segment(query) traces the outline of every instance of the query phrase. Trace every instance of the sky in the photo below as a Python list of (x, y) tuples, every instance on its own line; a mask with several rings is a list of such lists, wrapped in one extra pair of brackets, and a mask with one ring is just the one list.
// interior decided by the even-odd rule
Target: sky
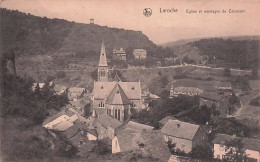
[[(49, 18), (58, 18), (83, 23), (89, 23), (89, 19), (93, 18), (98, 25), (132, 30), (142, 31), (151, 40), (157, 44), (161, 44), (182, 39), (225, 36), (248, 35), (260, 35), (260, 0), (160, 0), (128, 0), (78, 0), (0, 0), (0, 7), (5, 8), (12, 9), (42, 17), (45, 16)], [(143, 11), (146, 7), (152, 9), (152, 15), (148, 17), (144, 16)], [(219, 10), (221, 13), (204, 13), (204, 10)], [(229, 13), (230, 8), (232, 10), (241, 10), (243, 13)], [(161, 12), (163, 9), (178, 10), (177, 12)], [(197, 13), (187, 13), (187, 10), (196, 10)], [(198, 13), (201, 9), (203, 13)], [(221, 12), (226, 9), (226, 13)]]

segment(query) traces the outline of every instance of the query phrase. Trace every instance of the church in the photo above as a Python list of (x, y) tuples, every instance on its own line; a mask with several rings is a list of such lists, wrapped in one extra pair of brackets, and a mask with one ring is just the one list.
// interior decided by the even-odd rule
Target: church
[(118, 76), (115, 76), (116, 80), (112, 81), (109, 81), (109, 73), (106, 55), (105, 46), (103, 42), (102, 43), (100, 57), (98, 68), (98, 75), (97, 81), (94, 82), (94, 86), (93, 93), (94, 96), (93, 101), (93, 109), (95, 113), (99, 116), (104, 113), (122, 122), (130, 118), (131, 113), (131, 109), (141, 109), (141, 87), (140, 82), (122, 82)]

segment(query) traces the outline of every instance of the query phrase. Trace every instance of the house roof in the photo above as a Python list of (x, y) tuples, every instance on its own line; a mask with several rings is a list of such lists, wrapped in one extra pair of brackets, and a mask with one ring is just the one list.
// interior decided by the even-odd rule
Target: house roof
[(102, 42), (101, 49), (100, 58), (98, 67), (99, 66), (108, 66), (107, 63), (106, 53), (105, 48), (104, 42)]
[(128, 98), (129, 99), (141, 99), (141, 89), (140, 82), (94, 82), (94, 87), (93, 92), (95, 100), (96, 99), (105, 99), (109, 94), (115, 86), (118, 83)]
[(134, 49), (133, 52), (146, 52), (146, 50), (144, 49)]
[(73, 137), (74, 136), (79, 133), (80, 129), (81, 129), (79, 125), (75, 124), (73, 125), (67, 129), (66, 129), (64, 133), (67, 139), (69, 139)]
[(141, 132), (143, 133), (142, 135), (144, 140), (145, 148), (149, 150), (149, 151), (153, 157), (158, 158), (158, 161), (163, 161), (161, 162), (168, 161), (171, 156), (171, 154), (167, 145), (166, 144), (162, 134), (160, 131), (149, 131), (151, 132), (145, 131), (147, 132)]
[(160, 124), (165, 125), (168, 121), (169, 120), (176, 120), (176, 118), (172, 116), (167, 116), (165, 117), (159, 121)]
[(95, 112), (97, 116), (99, 116), (105, 113), (106, 111), (106, 109), (104, 108), (95, 108)]
[(67, 88), (67, 87), (60, 84), (55, 84), (54, 88), (53, 88), (55, 92), (64, 92)]
[(220, 101), (223, 97), (222, 96), (215, 93), (214, 94), (205, 92), (201, 94), (200, 93), (200, 98), (203, 98), (215, 101)]
[(156, 130), (150, 131), (142, 131), (129, 128), (126, 128), (122, 130), (115, 136), (119, 139), (118, 140), (120, 148), (123, 152), (134, 150), (138, 150), (143, 146), (146, 151), (150, 153), (153, 157), (158, 158), (158, 161), (166, 161), (170, 158), (171, 154), (160, 131), (154, 131)]
[(98, 135), (96, 130), (94, 129), (86, 129), (87, 132), (97, 137)]
[(69, 88), (69, 91), (73, 93), (81, 93), (86, 89), (84, 88), (76, 87), (73, 87)]
[(122, 126), (122, 124), (119, 120), (115, 119), (110, 116), (106, 114), (102, 114), (97, 120), (101, 125), (107, 128), (110, 127), (114, 129), (118, 128), (121, 124)]
[(130, 102), (128, 98), (124, 92), (119, 84), (117, 83), (110, 93), (107, 98), (107, 103), (109, 104), (124, 105), (130, 104)]
[(129, 121), (125, 126), (125, 127), (138, 130), (153, 130), (154, 128), (154, 127), (143, 124), (137, 123), (138, 122)]
[(163, 134), (165, 134), (179, 138), (187, 139), (191, 141), (197, 132), (200, 126), (198, 125), (192, 124), (185, 122), (184, 122), (177, 120), (172, 120), (170, 118), (162, 128), (161, 130)]
[(258, 151), (260, 152), (260, 140), (251, 138), (244, 138), (232, 136), (224, 134), (216, 134), (215, 139), (214, 137), (213, 143), (218, 144), (220, 144), (225, 145), (226, 141), (230, 141), (235, 139), (236, 138), (241, 138), (245, 149), (253, 150)]
[(62, 111), (56, 114), (45, 119), (42, 125), (44, 126), (45, 125), (51, 122), (59, 117), (63, 115), (67, 115), (69, 117), (73, 116), (75, 113), (69, 110), (62, 110)]
[(117, 73), (116, 74), (113, 80), (113, 81), (117, 82), (121, 81), (121, 80)]
[(54, 125), (53, 124), (53, 129), (56, 130), (60, 131), (64, 131), (71, 127), (72, 126), (74, 125), (70, 122), (65, 120), (66, 121), (63, 121)]
[(189, 91), (187, 92), (198, 93), (203, 93), (203, 91), (201, 89), (193, 87), (178, 87), (173, 89), (175, 90), (174, 91), (182, 92), (186, 92)]

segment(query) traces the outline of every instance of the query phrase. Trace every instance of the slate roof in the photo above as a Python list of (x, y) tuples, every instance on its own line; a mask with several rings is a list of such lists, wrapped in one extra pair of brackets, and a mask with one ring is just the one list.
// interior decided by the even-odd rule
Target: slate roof
[(125, 127), (138, 130), (148, 130), (146, 131), (150, 130), (153, 130), (154, 128), (154, 127), (143, 124), (138, 123), (136, 122), (130, 121), (123, 127)]
[(214, 93), (215, 94), (209, 93), (203, 92), (205, 93), (200, 94), (200, 98), (202, 98), (211, 100), (216, 101), (220, 101), (222, 98), (222, 96)]
[(54, 125), (53, 124), (53, 129), (56, 130), (60, 131), (64, 131), (71, 127), (72, 126), (74, 125), (70, 122), (65, 120), (66, 121), (63, 121)]
[(143, 132), (142, 136), (143, 136), (145, 147), (147, 149), (148, 149), (153, 157), (158, 158), (158, 161), (162, 161), (163, 162), (168, 161), (171, 156), (171, 154), (167, 145), (166, 144), (164, 139), (163, 136), (160, 131), (153, 131), (149, 132)]
[(128, 98), (129, 99), (141, 99), (141, 89), (140, 82), (94, 82), (94, 87), (93, 92), (95, 100), (96, 99), (105, 99), (109, 94), (115, 86), (117, 84), (119, 84), (122, 89)]
[(69, 139), (71, 138), (80, 132), (80, 128), (81, 129), (79, 125), (75, 124), (74, 125), (65, 130), (64, 135), (65, 133), (66, 138)]
[(122, 125), (122, 124), (119, 120), (115, 119), (110, 116), (106, 114), (103, 114), (97, 119), (98, 123), (99, 123), (103, 126), (107, 128), (110, 127), (114, 129), (115, 129)]
[(162, 127), (161, 131), (164, 135), (165, 134), (179, 138), (190, 140), (192, 140), (197, 132), (200, 126), (198, 125), (192, 124), (185, 122), (184, 122), (177, 120), (173, 120), (169, 119), (167, 123)]
[(44, 126), (45, 125), (51, 122), (59, 117), (63, 115), (66, 115), (70, 117), (74, 115), (75, 113), (69, 110), (62, 110), (62, 111), (52, 116), (45, 119), (42, 125)]
[(153, 157), (158, 158), (158, 161), (166, 161), (170, 158), (171, 154), (160, 131), (144, 131), (136, 130), (129, 128), (125, 128), (116, 135), (118, 139), (119, 145), (121, 152), (125, 152), (133, 150), (139, 150), (141, 145), (143, 145), (144, 149), (152, 155)]
[[(260, 152), (260, 140), (251, 138), (241, 138), (245, 149), (253, 150), (258, 151)], [(216, 134), (215, 139), (214, 137), (213, 143), (217, 144), (221, 144), (224, 145), (226, 141), (234, 140), (235, 138), (239, 138), (241, 137), (237, 137), (224, 134)]]
[(172, 116), (167, 116), (165, 117), (159, 121), (160, 124), (165, 125), (168, 121), (169, 120), (176, 120), (176, 118)]
[(119, 84), (117, 83), (110, 93), (107, 97), (107, 102), (108, 104), (121, 105), (125, 105), (130, 104), (130, 101), (124, 92)]
[(203, 91), (201, 89), (193, 87), (178, 87), (173, 89), (175, 90), (174, 91), (180, 92), (184, 92), (199, 93), (203, 93)]
[(95, 108), (95, 112), (97, 116), (99, 116), (105, 113), (106, 113), (106, 109), (104, 108)]
[(104, 42), (102, 42), (101, 49), (100, 58), (98, 67), (99, 66), (108, 66), (107, 63), (106, 54)]

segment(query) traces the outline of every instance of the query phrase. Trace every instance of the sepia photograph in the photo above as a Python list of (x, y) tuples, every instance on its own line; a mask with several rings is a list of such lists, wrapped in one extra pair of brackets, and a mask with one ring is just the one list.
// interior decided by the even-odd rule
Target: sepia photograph
[(108, 0), (0, 0), (0, 162), (7, 162), (157, 162), (260, 162), (260, 41), (260, 0), (252, 0)]

